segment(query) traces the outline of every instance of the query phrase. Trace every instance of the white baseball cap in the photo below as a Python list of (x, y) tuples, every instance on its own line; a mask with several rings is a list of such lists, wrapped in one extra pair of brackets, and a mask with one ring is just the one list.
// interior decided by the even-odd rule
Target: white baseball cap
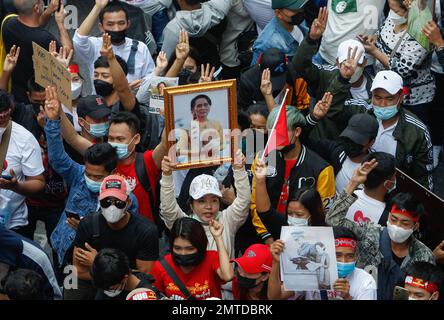
[(351, 52), (353, 52), (354, 48), (358, 47), (356, 54), (356, 58), (360, 53), (360, 52), (364, 52), (363, 53), (359, 61), (359, 65), (363, 63), (365, 58), (365, 49), (362, 43), (359, 41), (352, 39), (348, 39), (350, 40), (343, 41), (338, 47), (337, 56), (339, 64), (340, 63), (341, 63), (346, 60), (347, 60), (348, 56), (349, 48), (353, 48)]
[(372, 84), (371, 91), (373, 91), (378, 88), (383, 89), (390, 93), (390, 94), (394, 95), (403, 89), (403, 80), (401, 76), (395, 72), (388, 70), (384, 70), (377, 73), (374, 79)]
[(190, 186), (189, 193), (191, 197), (195, 200), (199, 199), (204, 196), (208, 194), (212, 194), (222, 198), (222, 195), (219, 188), (219, 184), (216, 178), (212, 176), (206, 174), (202, 174), (194, 178)]

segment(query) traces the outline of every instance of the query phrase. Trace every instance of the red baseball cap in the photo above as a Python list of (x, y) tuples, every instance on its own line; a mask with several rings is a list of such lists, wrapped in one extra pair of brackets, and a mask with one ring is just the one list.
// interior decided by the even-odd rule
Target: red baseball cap
[(238, 264), (246, 273), (251, 274), (259, 273), (264, 272), (271, 272), (272, 266), (272, 255), (270, 250), (268, 246), (263, 244), (255, 244), (247, 248), (243, 256), (239, 258), (232, 260)]
[(104, 179), (101, 185), (99, 197), (99, 201), (108, 197), (113, 197), (119, 199), (117, 200), (126, 201), (130, 191), (127, 184), (126, 180), (122, 177), (117, 175), (110, 175)]
[(135, 289), (128, 294), (126, 298), (126, 300), (158, 300), (156, 293), (153, 290), (145, 288), (137, 288), (139, 289)]

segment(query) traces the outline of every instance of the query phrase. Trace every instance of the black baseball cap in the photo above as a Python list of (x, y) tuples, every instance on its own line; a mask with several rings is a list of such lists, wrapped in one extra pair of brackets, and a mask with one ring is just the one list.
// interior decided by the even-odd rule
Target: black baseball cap
[(263, 53), (259, 62), (260, 66), (261, 72), (268, 68), (270, 71), (270, 76), (272, 84), (274, 90), (283, 88), (286, 82), (287, 76), (287, 60), (285, 54), (279, 50), (275, 48), (270, 48)]
[(89, 95), (91, 96), (82, 97), (79, 101), (77, 108), (77, 113), (79, 117), (84, 118), (88, 116), (94, 119), (100, 119), (110, 115), (112, 110), (107, 106), (103, 97), (98, 95)]
[(366, 144), (370, 138), (375, 138), (377, 135), (379, 127), (377, 120), (372, 116), (368, 114), (363, 113), (361, 114), (357, 114), (352, 116), (349, 121), (347, 126), (344, 130), (340, 135), (342, 137), (346, 137), (350, 139), (354, 142), (360, 145)]

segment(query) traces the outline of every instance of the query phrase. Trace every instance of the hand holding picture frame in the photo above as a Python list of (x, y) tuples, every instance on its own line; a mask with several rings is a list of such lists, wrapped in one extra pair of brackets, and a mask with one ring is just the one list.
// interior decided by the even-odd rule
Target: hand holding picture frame
[(177, 170), (213, 166), (233, 161), (235, 149), (241, 134), (237, 127), (236, 80), (225, 80), (206, 83), (188, 85), (164, 88), (165, 126), (168, 136), (169, 155)]

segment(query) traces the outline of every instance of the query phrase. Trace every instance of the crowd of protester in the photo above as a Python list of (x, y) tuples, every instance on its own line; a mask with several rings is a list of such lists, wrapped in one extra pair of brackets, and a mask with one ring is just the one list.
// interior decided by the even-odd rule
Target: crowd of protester
[[(442, 36), (444, 1), (436, 0), (434, 16), (419, 32), (430, 45), (428, 49), (409, 31), (409, 14), (425, 1), (399, 0), (92, 0), (86, 17), (75, 30), (67, 30), (67, 13), (62, 0), (5, 0), (0, 5), (0, 139), (0, 300), (127, 300), (210, 300), (392, 300), (397, 287), (404, 287), (408, 300), (439, 300), (443, 289), (444, 240), (432, 248), (420, 241), (420, 225), (428, 219), (417, 195), (397, 190), (397, 168), (424, 187), (433, 192), (433, 173), (440, 160), (444, 138), (444, 41)], [(150, 112), (149, 88), (154, 77), (177, 77), (179, 86), (236, 78), (237, 124), (243, 135), (231, 163), (178, 171), (168, 149), (167, 114)], [(286, 245), (280, 231), (286, 226), (332, 227), (334, 233), (338, 278), (330, 290), (289, 291), (284, 288), (279, 262)], [(42, 87), (34, 69), (33, 42), (45, 49), (71, 74), (72, 107), (63, 105), (55, 86)], [(288, 142), (273, 149), (264, 160), (256, 141), (267, 141), (282, 112), (286, 115)], [(45, 252), (35, 239), (37, 223), (43, 221), (50, 250)], [(57, 34), (49, 32), (49, 22), (56, 26)], [(101, 34), (94, 37), (92, 30), (97, 27)], [(288, 91), (284, 104), (278, 98)], [(198, 96), (210, 106), (211, 99)]]

